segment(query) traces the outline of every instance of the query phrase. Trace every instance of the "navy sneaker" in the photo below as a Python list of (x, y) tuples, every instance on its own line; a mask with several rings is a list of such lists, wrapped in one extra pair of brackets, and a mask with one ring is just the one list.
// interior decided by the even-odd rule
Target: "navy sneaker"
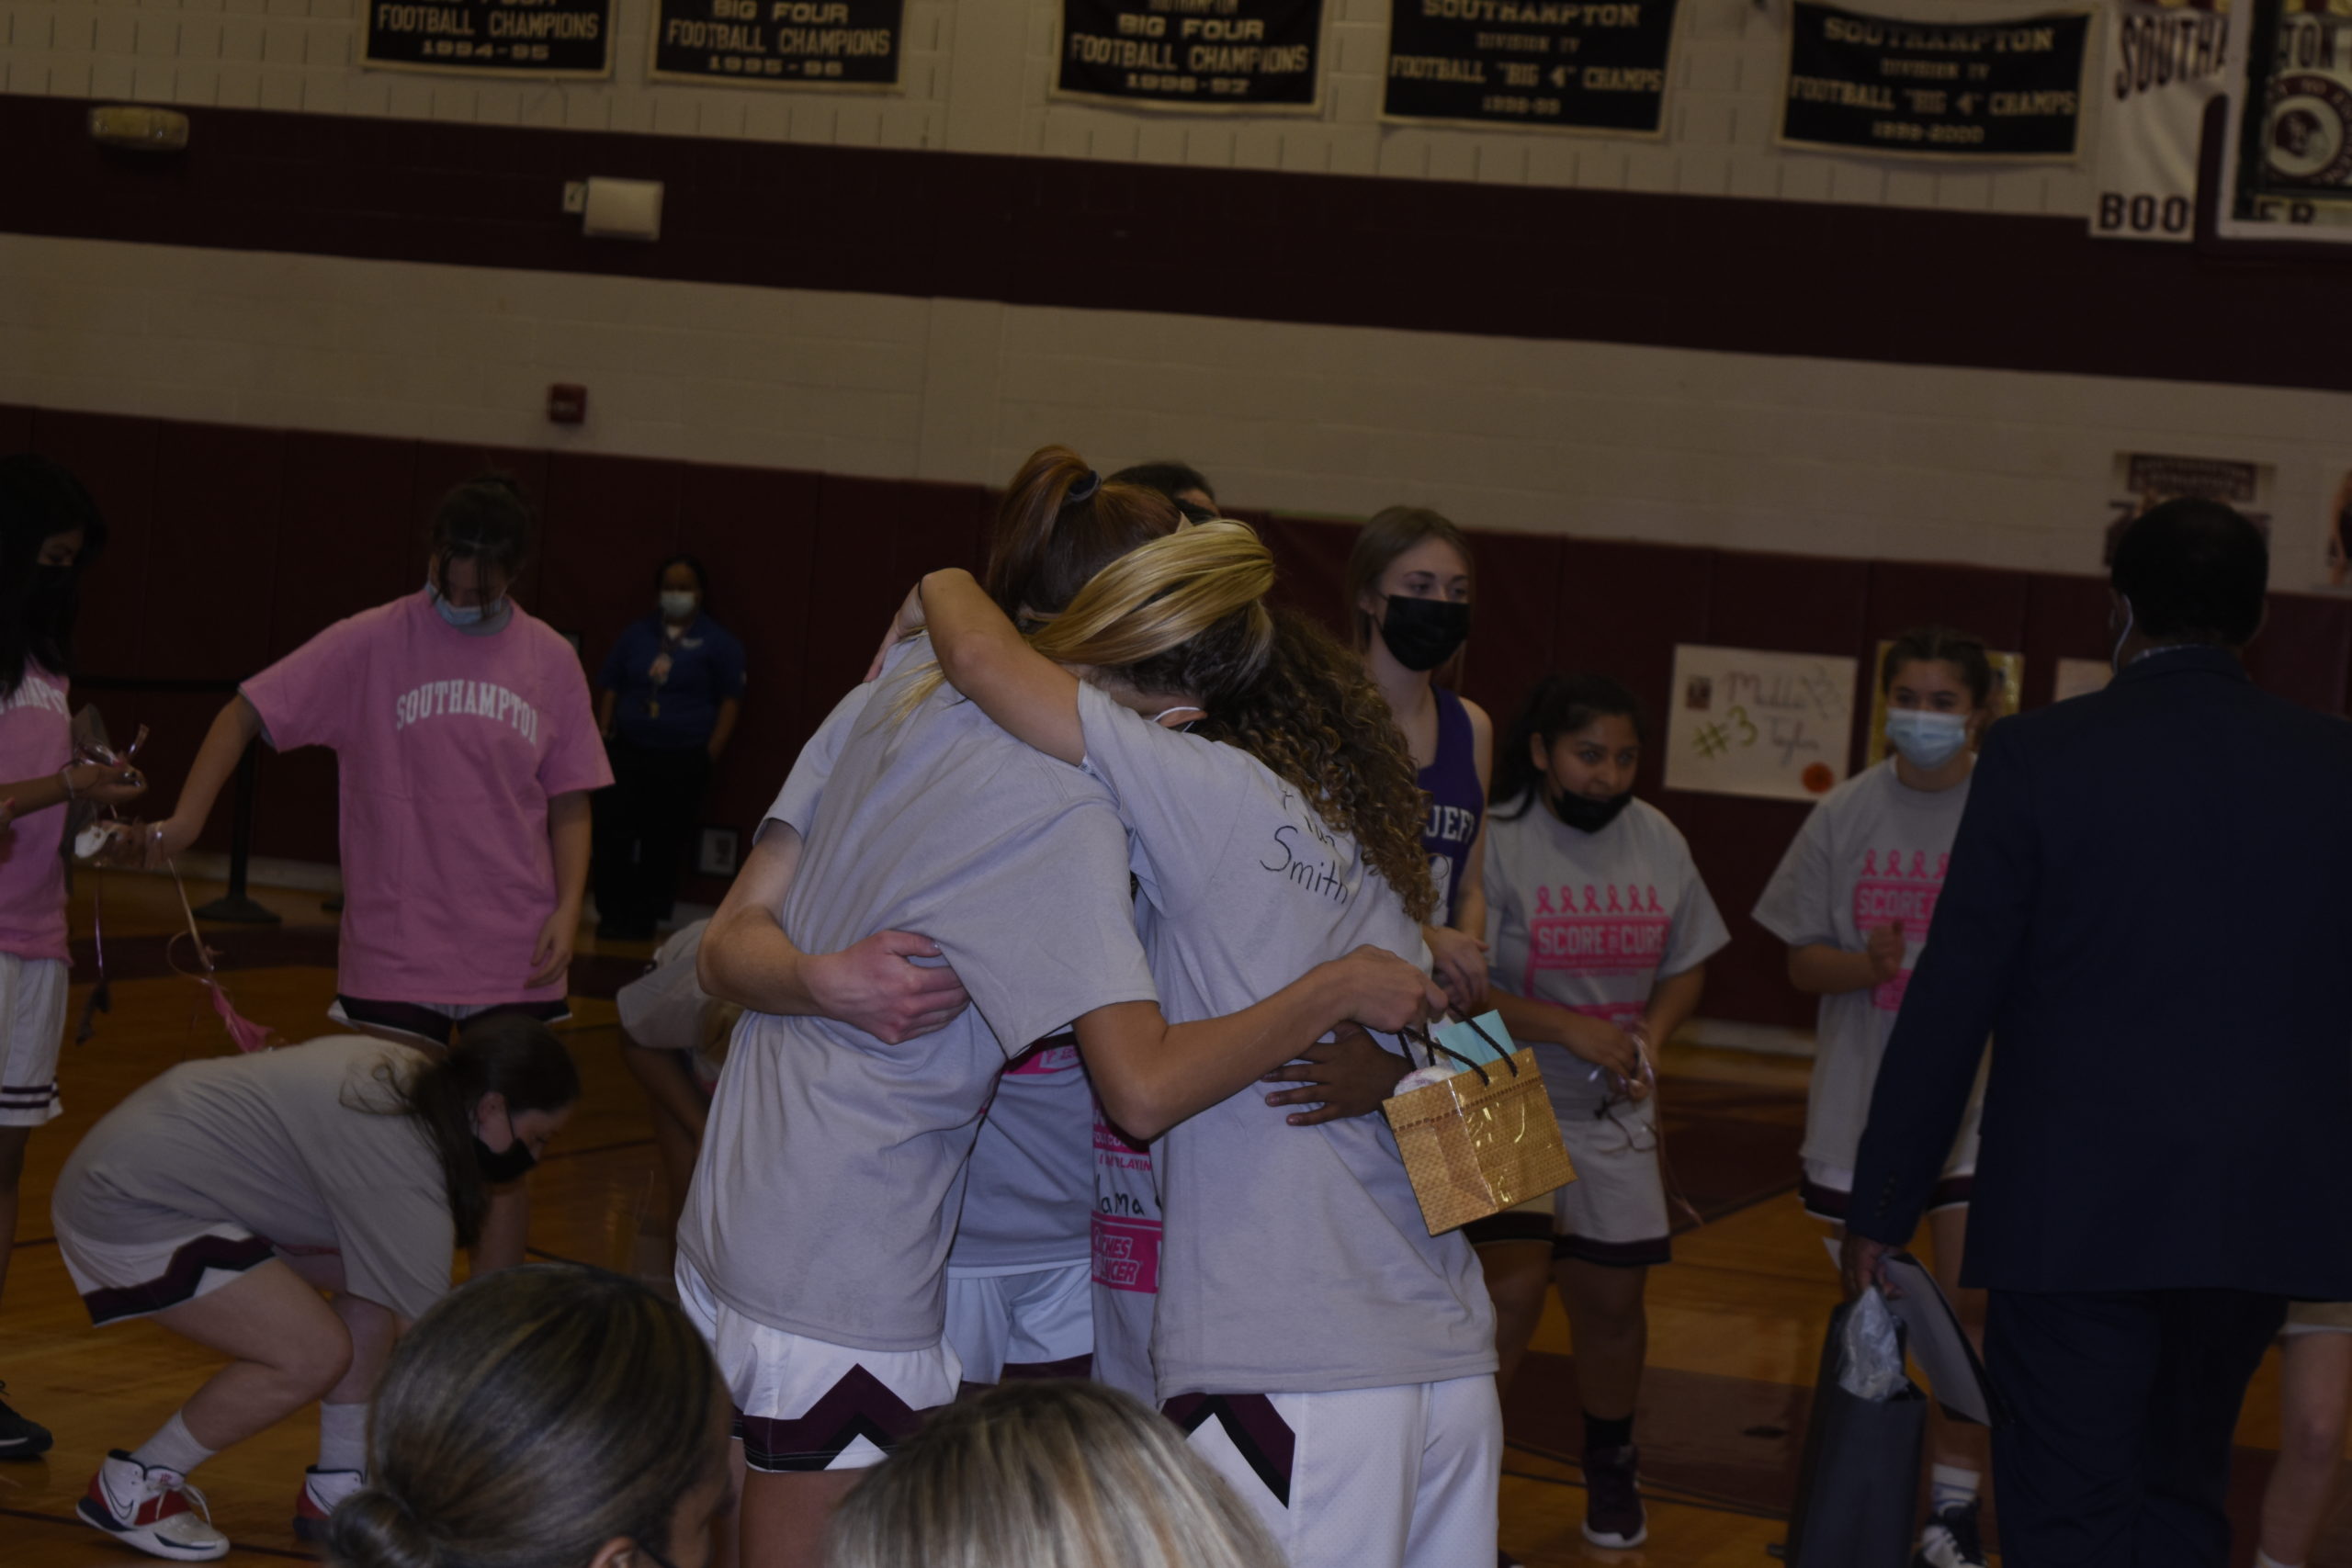
[[(15, 1411), (4, 1401), (0, 1401), (0, 1460), (25, 1460), (42, 1454), (51, 1447), (52, 1436), (49, 1430)], [(6, 1385), (0, 1382), (0, 1393), (5, 1393)]]

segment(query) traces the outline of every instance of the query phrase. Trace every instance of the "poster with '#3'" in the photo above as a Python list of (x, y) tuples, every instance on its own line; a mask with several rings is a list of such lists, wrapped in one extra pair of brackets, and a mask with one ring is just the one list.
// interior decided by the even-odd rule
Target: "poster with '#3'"
[(1798, 800), (1817, 800), (1847, 777), (1859, 661), (1851, 658), (1680, 645), (1676, 649), (1664, 783), (1671, 789)]

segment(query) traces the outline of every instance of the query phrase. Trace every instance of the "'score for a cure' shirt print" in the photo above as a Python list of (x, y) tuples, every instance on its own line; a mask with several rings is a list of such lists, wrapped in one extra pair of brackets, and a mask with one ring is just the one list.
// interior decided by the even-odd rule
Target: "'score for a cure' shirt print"
[(1865, 849), (1853, 893), (1854, 926), (1866, 935), (1891, 923), (1901, 927), (1906, 944), (1903, 967), (1895, 976), (1878, 985), (1871, 993), (1874, 1006), (1890, 1013), (1899, 1009), (1928, 935), (1938, 897), (1949, 869), (1951, 853), (1890, 845), (1882, 849)]
[[(1566, 883), (1535, 886), (1522, 996), (1543, 996), (1537, 976), (1548, 972), (1589, 977), (1649, 978), (1664, 959), (1673, 919), (1654, 881), (1623, 884)], [(1642, 1017), (1647, 996), (1641, 998), (1589, 1002), (1576, 1006), (1575, 1010), (1621, 1024)]]

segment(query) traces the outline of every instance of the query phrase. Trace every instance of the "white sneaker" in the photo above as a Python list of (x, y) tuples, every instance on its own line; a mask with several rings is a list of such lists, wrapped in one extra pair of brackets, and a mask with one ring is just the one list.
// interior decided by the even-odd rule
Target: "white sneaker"
[(1968, 1504), (1951, 1506), (1934, 1515), (1923, 1529), (1914, 1568), (1985, 1568), (1985, 1557), (1981, 1537), (1979, 1503), (1972, 1499)]
[(366, 1483), (364, 1472), (356, 1470), (326, 1471), (314, 1465), (306, 1469), (304, 1484), (299, 1495), (292, 1528), (296, 1538), (311, 1543), (325, 1540), (329, 1518), (338, 1505)]
[(201, 1562), (219, 1559), (230, 1551), (231, 1540), (211, 1525), (204, 1495), (178, 1473), (161, 1467), (144, 1467), (122, 1450), (111, 1450), (76, 1508), (82, 1518), (125, 1543), (153, 1555), (179, 1561)]

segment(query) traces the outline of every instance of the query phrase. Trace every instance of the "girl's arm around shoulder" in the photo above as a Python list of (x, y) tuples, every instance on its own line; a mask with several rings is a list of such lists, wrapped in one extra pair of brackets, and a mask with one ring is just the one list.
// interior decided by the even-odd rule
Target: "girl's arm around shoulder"
[(1034, 748), (1074, 766), (1083, 762), (1086, 753), (1075, 676), (1031, 649), (1010, 620), (967, 571), (951, 569), (927, 575), (917, 591), (935, 655), (948, 682), (1005, 730)]

